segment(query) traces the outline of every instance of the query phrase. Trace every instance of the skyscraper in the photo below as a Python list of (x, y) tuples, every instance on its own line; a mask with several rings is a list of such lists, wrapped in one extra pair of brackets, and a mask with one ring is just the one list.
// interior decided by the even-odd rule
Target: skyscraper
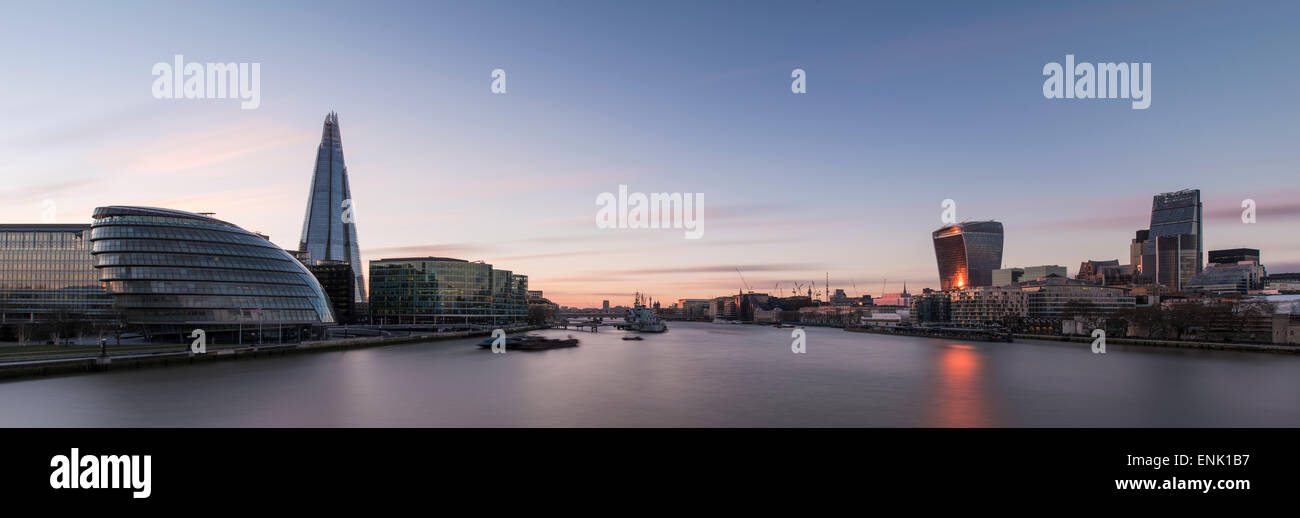
[(992, 286), (992, 271), (1002, 267), (1002, 257), (1004, 237), (1002, 223), (995, 221), (982, 221), (980, 222), (965, 222), (941, 228), (932, 233), (942, 290), (959, 289), (976, 286)]
[(1155, 195), (1153, 199), (1149, 237), (1144, 246), (1142, 265), (1143, 276), (1150, 282), (1175, 289), (1182, 289), (1183, 284), (1202, 271), (1203, 244), (1202, 207), (1199, 189), (1188, 189), (1180, 191)]
[(359, 255), (359, 248), (347, 171), (344, 161), (337, 115), (332, 111), (325, 119), (314, 171), (300, 242), (300, 251), (306, 254), (307, 264), (313, 264), (317, 261), (341, 261), (349, 264), (355, 279), (354, 302), (362, 303), (366, 301), (365, 285)]

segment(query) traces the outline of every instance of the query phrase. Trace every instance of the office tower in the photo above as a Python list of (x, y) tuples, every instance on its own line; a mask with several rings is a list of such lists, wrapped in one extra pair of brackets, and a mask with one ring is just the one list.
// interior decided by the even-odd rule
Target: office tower
[(1144, 248), (1143, 261), (1143, 274), (1153, 283), (1180, 290), (1185, 283), (1202, 270), (1203, 245), (1202, 206), (1199, 190), (1189, 189), (1175, 192), (1158, 194), (1153, 199), (1149, 237)]
[(272, 243), (233, 224), (207, 216), (162, 208), (112, 206), (95, 208), (90, 239), (99, 280), (105, 283), (126, 324), (140, 327), (149, 337), (187, 343), (193, 329), (201, 327), (212, 344), (219, 333), (231, 335), (221, 339), (227, 343), (240, 339), (236, 332), (258, 339), (252, 330), (260, 329), (262, 341), (294, 341), (323, 336), (321, 325), (335, 323), (328, 299), (319, 283), (302, 263)]
[(410, 258), (388, 258), (370, 261), (369, 268), (371, 282), (370, 313), (376, 324), (419, 324), (445, 326), (478, 326), (523, 323), (527, 317), (528, 279), (526, 275), (495, 269), (489, 264), (442, 257), (414, 257)]
[(1149, 235), (1150, 231), (1146, 229), (1136, 230), (1134, 239), (1130, 243), (1130, 263), (1134, 268), (1136, 274), (1141, 274), (1142, 270), (1142, 261), (1147, 241), (1149, 241)]
[(362, 303), (366, 301), (365, 286), (362, 272), (347, 169), (345, 165), (337, 114), (331, 112), (325, 119), (320, 143), (318, 150), (299, 247), (307, 256), (304, 264), (313, 264), (317, 261), (341, 261), (349, 264), (355, 278), (353, 296), (355, 302)]
[(358, 312), (353, 296), (355, 292), (355, 279), (351, 265), (345, 262), (320, 260), (306, 266), (323, 288), (330, 301), (337, 323), (357, 323), (357, 318), (362, 315)]
[(979, 222), (966, 222), (941, 228), (932, 233), (941, 286), (944, 291), (975, 286), (988, 286), (992, 284), (992, 271), (1001, 268), (1004, 237), (1002, 223), (994, 221), (983, 221)]
[(95, 271), (91, 249), (89, 224), (2, 224), (0, 228), (0, 325), (4, 328), (3, 335), (16, 341), (24, 341), (37, 335), (31, 324), (58, 322), (107, 322), (113, 319), (112, 301)]

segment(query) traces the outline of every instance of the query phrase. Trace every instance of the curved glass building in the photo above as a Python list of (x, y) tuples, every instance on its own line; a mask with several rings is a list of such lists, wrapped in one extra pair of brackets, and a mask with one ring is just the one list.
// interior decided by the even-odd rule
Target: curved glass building
[(319, 283), (302, 263), (266, 239), (227, 222), (194, 213), (160, 208), (114, 206), (95, 208), (90, 240), (97, 276), (107, 287), (124, 322), (155, 338), (176, 334), (187, 336), (193, 328), (203, 328), (211, 343), (224, 332), (229, 340), (294, 341), (319, 336), (322, 325), (335, 322), (328, 299)]
[(992, 271), (1001, 268), (1004, 238), (1002, 223), (995, 221), (981, 221), (979, 222), (965, 222), (941, 228), (932, 233), (942, 290), (962, 289), (967, 287), (992, 286)]

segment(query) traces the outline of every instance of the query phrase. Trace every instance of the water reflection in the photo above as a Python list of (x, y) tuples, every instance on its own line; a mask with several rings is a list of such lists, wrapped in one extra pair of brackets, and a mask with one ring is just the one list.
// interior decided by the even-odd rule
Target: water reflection
[(943, 427), (981, 427), (993, 425), (993, 421), (989, 415), (989, 406), (985, 398), (987, 392), (982, 385), (981, 356), (974, 346), (965, 344), (945, 343), (935, 356), (936, 369), (930, 407), (934, 413), (929, 416), (928, 425)]
[(338, 426), (921, 426), (962, 427), (1001, 426), (1300, 426), (1300, 356), (1116, 347), (1105, 355), (1092, 355), (1087, 345), (1046, 342), (987, 343), (885, 336), (809, 327), (807, 354), (790, 354), (790, 330), (770, 327), (675, 323), (670, 332), (627, 343), (616, 330), (598, 333), (548, 332), (557, 337), (572, 333), (583, 341), (578, 348), (533, 353), (492, 354), (474, 347), (475, 338), (348, 351), (0, 382), (0, 426), (220, 426), (245, 427)]

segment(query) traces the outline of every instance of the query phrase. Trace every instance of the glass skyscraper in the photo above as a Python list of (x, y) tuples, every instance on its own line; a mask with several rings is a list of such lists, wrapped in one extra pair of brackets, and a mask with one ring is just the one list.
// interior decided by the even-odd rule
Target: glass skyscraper
[(268, 341), (293, 341), (320, 336), (321, 325), (335, 322), (328, 299), (319, 283), (301, 262), (268, 240), (229, 223), (202, 215), (169, 209), (112, 206), (96, 208), (90, 240), (99, 280), (105, 283), (125, 321), (154, 337), (184, 337), (194, 328), (203, 328), (210, 338), (242, 328), (245, 334), (262, 327)]
[(943, 291), (972, 287), (992, 285), (992, 272), (1001, 268), (1004, 238), (1002, 223), (995, 221), (982, 221), (978, 222), (965, 222), (941, 228), (932, 233), (941, 285)]
[(317, 261), (340, 261), (348, 263), (351, 267), (355, 282), (353, 293), (354, 302), (363, 304), (366, 300), (366, 292), (361, 263), (347, 170), (345, 165), (337, 114), (332, 112), (325, 118), (320, 145), (318, 149), (300, 241), (299, 250), (306, 255), (304, 263), (313, 264)]
[(1202, 271), (1204, 252), (1202, 222), (1202, 206), (1199, 189), (1189, 189), (1175, 192), (1158, 194), (1153, 197), (1149, 238), (1143, 246), (1142, 273), (1149, 282), (1176, 289), (1182, 289), (1185, 283)]

